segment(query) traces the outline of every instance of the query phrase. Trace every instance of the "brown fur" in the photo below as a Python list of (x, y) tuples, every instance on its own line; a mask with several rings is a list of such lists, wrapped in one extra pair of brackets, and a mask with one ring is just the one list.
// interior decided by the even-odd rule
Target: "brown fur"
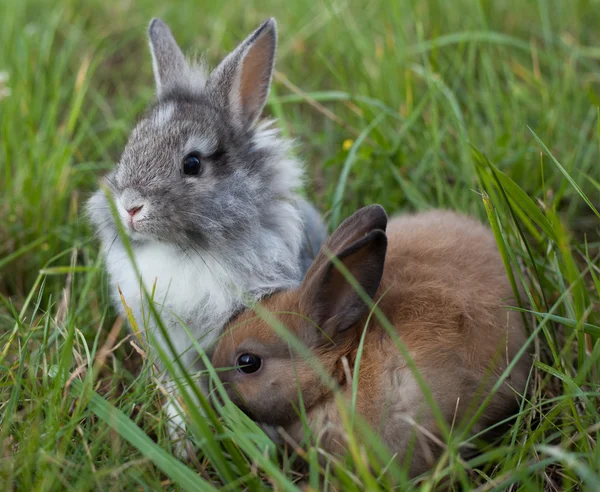
[[(261, 302), (262, 307), (274, 313), (300, 313), (319, 323), (325, 334), (304, 318), (288, 314), (276, 314), (278, 320), (312, 349), (314, 355), (340, 385), (342, 393), (351, 399), (351, 384), (346, 381), (341, 361), (344, 356), (349, 360), (351, 369), (369, 311), (336, 269), (332, 269), (325, 249), (330, 248), (368, 293), (375, 283), (378, 305), (394, 327), (427, 383), (447, 422), (456, 426), (469, 417), (525, 342), (526, 334), (519, 314), (504, 306), (517, 305), (491, 231), (473, 219), (448, 211), (437, 211), (394, 218), (387, 227), (387, 256), (382, 235), (386, 227), (385, 215), (381, 208), (373, 206), (360, 210), (338, 228), (317, 258), (299, 289), (279, 293)], [(344, 451), (344, 441), (338, 409), (331, 391), (312, 368), (311, 361), (293, 353), (264, 320), (249, 309), (238, 317), (219, 343), (213, 358), (215, 368), (234, 367), (236, 358), (245, 351), (259, 355), (263, 361), (261, 369), (253, 374), (244, 374), (234, 369), (220, 373), (232, 399), (259, 422), (285, 426), (287, 432), (299, 442), (303, 436), (303, 429), (294, 408), (298, 403), (297, 384), (301, 389), (311, 428), (316, 435), (322, 434), (320, 445), (330, 452)], [(439, 437), (435, 420), (406, 362), (386, 332), (373, 317), (368, 327), (360, 368), (356, 410), (366, 422), (379, 432), (384, 442), (402, 459), (411, 439), (418, 438), (410, 467), (412, 475), (426, 470), (440, 450), (417, 429), (423, 428)], [(501, 386), (473, 430), (482, 430), (514, 411), (518, 395), (525, 391), (530, 360), (524, 356)], [(376, 274), (378, 261), (384, 267), (382, 276)]]

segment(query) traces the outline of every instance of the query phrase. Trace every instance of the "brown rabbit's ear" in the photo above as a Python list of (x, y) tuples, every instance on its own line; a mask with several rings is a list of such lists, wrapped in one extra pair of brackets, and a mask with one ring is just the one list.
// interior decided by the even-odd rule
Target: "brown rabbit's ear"
[[(301, 288), (300, 301), (300, 309), (307, 314), (326, 336), (334, 340), (336, 335), (354, 326), (368, 313), (369, 309), (344, 273), (329, 259), (333, 254), (370, 297), (374, 297), (379, 287), (383, 273), (387, 246), (387, 238), (383, 229), (387, 226), (387, 218), (382, 208), (378, 206), (364, 207), (341, 224), (324, 246), (306, 276)], [(311, 343), (317, 343), (313, 337), (308, 337)]]
[[(361, 208), (342, 222), (325, 243), (326, 247), (335, 254), (341, 253), (342, 250), (347, 248), (370, 232), (377, 229), (385, 232), (387, 225), (387, 216), (384, 209), (381, 205), (375, 204)], [(317, 264), (319, 259), (323, 257), (321, 261), (328, 260), (327, 254), (319, 254), (313, 264)]]

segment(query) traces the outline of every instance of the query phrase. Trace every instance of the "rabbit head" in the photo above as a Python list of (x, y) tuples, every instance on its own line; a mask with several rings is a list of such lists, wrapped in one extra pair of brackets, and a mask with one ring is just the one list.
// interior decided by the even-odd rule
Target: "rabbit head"
[(315, 361), (340, 383), (344, 375), (341, 358), (357, 344), (360, 331), (354, 329), (370, 310), (349, 279), (353, 277), (365, 294), (372, 298), (376, 295), (383, 273), (387, 244), (385, 232), (388, 217), (378, 204), (361, 209), (341, 224), (328, 240), (320, 251), (299, 288), (280, 292), (262, 301), (260, 305), (310, 349), (312, 356), (307, 358), (292, 351), (287, 342), (277, 334), (267, 316), (261, 317), (251, 310), (245, 311), (227, 327), (214, 353), (213, 363), (232, 400), (255, 420), (269, 424), (284, 425), (297, 417), (300, 389), (304, 405), (308, 409), (325, 398), (331, 391), (315, 367)]
[[(255, 230), (272, 230), (279, 234), (291, 225), (285, 216), (295, 214), (289, 204), (294, 196), (293, 191), (301, 184), (302, 170), (297, 162), (286, 157), (288, 147), (268, 125), (256, 124), (269, 93), (276, 48), (276, 22), (270, 18), (223, 60), (213, 72), (207, 75), (202, 65), (187, 62), (166, 23), (155, 18), (149, 25), (149, 38), (157, 91), (157, 102), (139, 122), (132, 133), (116, 168), (105, 180), (127, 234), (133, 242), (158, 241), (179, 245), (206, 248), (236, 245)], [(116, 231), (104, 192), (98, 192), (90, 201), (88, 208), (91, 218), (105, 239)], [(278, 203), (277, 212), (272, 213), (274, 201)], [(292, 230), (288, 234), (301, 234)]]

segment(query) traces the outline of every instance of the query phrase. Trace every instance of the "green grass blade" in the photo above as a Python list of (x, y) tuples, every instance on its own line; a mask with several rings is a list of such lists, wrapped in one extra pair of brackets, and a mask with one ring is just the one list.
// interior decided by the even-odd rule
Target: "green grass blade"
[(528, 127), (533, 136), (540, 146), (549, 157), (554, 164), (559, 170), (566, 179), (590, 208), (594, 213), (596, 217), (600, 219), (600, 213), (595, 207), (577, 183), (571, 176), (567, 171), (559, 162), (550, 151), (545, 144), (533, 130), (529, 127)]
[[(185, 490), (194, 491), (212, 491), (216, 490), (213, 486), (166, 452), (155, 443), (122, 412), (98, 394), (94, 392), (89, 400), (88, 406), (96, 415), (118, 432), (121, 437), (131, 443), (141, 453), (156, 464), (164, 473)], [(84, 383), (74, 380), (71, 389), (76, 395), (82, 391)]]

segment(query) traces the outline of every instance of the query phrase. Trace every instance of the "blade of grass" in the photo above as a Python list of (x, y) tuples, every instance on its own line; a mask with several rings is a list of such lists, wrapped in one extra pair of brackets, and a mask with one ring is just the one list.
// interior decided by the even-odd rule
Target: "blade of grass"
[(596, 209), (592, 203), (580, 187), (563, 166), (559, 162), (554, 156), (544, 143), (539, 137), (533, 130), (532, 128), (528, 127), (529, 130), (545, 153), (549, 156), (551, 160), (563, 175), (566, 179), (590, 208), (596, 216), (600, 219), (600, 212)]
[[(213, 491), (218, 490), (201, 477), (196, 474), (157, 445), (137, 426), (122, 412), (98, 394), (94, 392), (91, 396), (88, 406), (92, 412), (117, 431), (121, 437), (134, 446), (138, 451), (151, 460), (168, 476), (177, 484), (187, 491)], [(71, 390), (76, 398), (85, 387), (80, 381), (73, 380)]]

